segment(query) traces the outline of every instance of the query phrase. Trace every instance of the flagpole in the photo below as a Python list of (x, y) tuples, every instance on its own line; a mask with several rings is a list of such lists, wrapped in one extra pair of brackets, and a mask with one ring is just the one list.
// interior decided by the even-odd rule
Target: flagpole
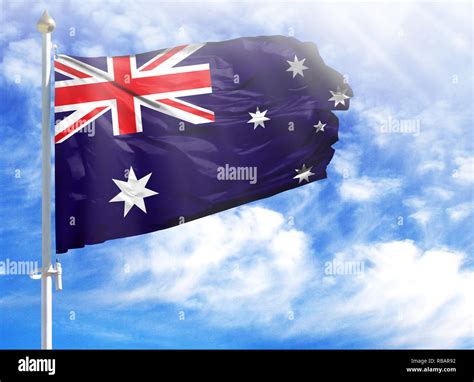
[(51, 259), (51, 136), (50, 132), (51, 84), (51, 35), (56, 25), (54, 20), (49, 16), (46, 10), (36, 25), (38, 30), (42, 35), (42, 262), (41, 285), (41, 349), (52, 349), (52, 275), (54, 271)]

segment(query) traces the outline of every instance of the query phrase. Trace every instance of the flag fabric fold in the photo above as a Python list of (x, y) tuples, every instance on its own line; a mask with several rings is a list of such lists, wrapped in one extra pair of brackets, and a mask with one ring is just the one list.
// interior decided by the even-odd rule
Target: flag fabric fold
[(338, 139), (338, 120), (332, 111), (348, 109), (352, 91), (342, 75), (324, 64), (314, 43), (304, 43), (289, 37), (273, 36), (234, 39), (229, 41), (187, 45), (130, 56), (85, 58), (61, 55), (55, 61), (55, 119), (56, 249), (58, 253), (112, 239), (137, 235), (164, 229), (325, 178), (327, 167), (334, 153), (332, 146)]

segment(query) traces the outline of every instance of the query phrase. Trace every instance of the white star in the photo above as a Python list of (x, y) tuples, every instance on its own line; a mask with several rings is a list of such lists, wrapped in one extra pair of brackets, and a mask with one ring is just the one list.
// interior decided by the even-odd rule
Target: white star
[(316, 125), (312, 126), (316, 128), (316, 133), (317, 133), (321, 131), (325, 132), (324, 128), (326, 125), (327, 124), (323, 124), (320, 120)]
[(312, 166), (308, 168), (307, 169), (304, 163), (301, 169), (296, 169), (297, 175), (292, 179), (297, 179), (300, 181), (297, 183), (301, 183), (303, 180), (307, 180), (305, 181), (309, 182), (309, 177), (316, 174), (311, 172)]
[(306, 58), (301, 59), (303, 60), (298, 60), (297, 56), (295, 55), (294, 61), (287, 61), (290, 66), (286, 71), (288, 71), (292, 72), (293, 76), (294, 79), (298, 73), (300, 76), (304, 77), (303, 70), (305, 70), (309, 68), (303, 65), (306, 59)]
[(252, 118), (246, 123), (254, 123), (254, 129), (255, 131), (256, 127), (261, 126), (265, 128), (264, 122), (270, 120), (270, 118), (266, 117), (265, 114), (266, 114), (268, 110), (266, 110), (262, 112), (260, 112), (258, 106), (255, 113), (253, 113), (249, 112)]
[(344, 91), (341, 91), (339, 87), (339, 85), (337, 91), (330, 91), (332, 97), (327, 100), (330, 101), (334, 101), (335, 103), (335, 107), (340, 103), (345, 106), (345, 100), (351, 98), (345, 94), (347, 90), (346, 88)]
[(124, 217), (127, 215), (131, 208), (135, 205), (146, 213), (146, 209), (144, 201), (144, 198), (158, 194), (158, 192), (153, 191), (145, 187), (152, 173), (149, 174), (142, 178), (137, 180), (136, 176), (132, 167), (131, 166), (127, 182), (125, 182), (120, 180), (112, 179), (119, 188), (121, 192), (108, 202), (125, 202), (124, 207)]

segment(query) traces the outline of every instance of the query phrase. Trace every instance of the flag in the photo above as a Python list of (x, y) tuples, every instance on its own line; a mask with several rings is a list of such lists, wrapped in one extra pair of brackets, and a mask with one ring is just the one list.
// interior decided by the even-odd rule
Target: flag
[(324, 64), (314, 44), (283, 36), (233, 39), (229, 41), (182, 45), (172, 48), (128, 56), (88, 58), (60, 55), (55, 59), (55, 183), (56, 249), (58, 253), (112, 239), (143, 234), (167, 228), (326, 178), (326, 169), (334, 153), (332, 146), (338, 139), (338, 120), (332, 111), (348, 109), (352, 91), (342, 75)]

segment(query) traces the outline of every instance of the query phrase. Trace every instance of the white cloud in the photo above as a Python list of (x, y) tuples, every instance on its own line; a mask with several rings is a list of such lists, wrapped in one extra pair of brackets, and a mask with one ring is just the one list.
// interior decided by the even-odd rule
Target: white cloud
[[(246, 327), (252, 326), (254, 330), (277, 339), (303, 338), (307, 341), (337, 336), (344, 332), (350, 339), (356, 333), (359, 340), (382, 347), (405, 348), (447, 348), (465, 345), (472, 335), (471, 325), (474, 283), (474, 272), (463, 267), (467, 255), (447, 248), (435, 248), (424, 250), (410, 240), (354, 245), (335, 255), (334, 259), (340, 262), (364, 262), (363, 273), (355, 275), (324, 275), (325, 265), (313, 260), (307, 244), (308, 240), (302, 232), (285, 227), (283, 217), (279, 213), (258, 207), (246, 207), (196, 221), (176, 230), (164, 231), (145, 240), (145, 249), (124, 248), (115, 259), (116, 265), (114, 280), (96, 291), (83, 291), (91, 305), (113, 305), (121, 309), (132, 309), (140, 304), (173, 304), (180, 310), (191, 309), (209, 325), (216, 328), (229, 326)], [(289, 325), (288, 312), (294, 312), (294, 319)], [(125, 264), (130, 265), (130, 273), (123, 272)]]
[(3, 20), (2, 21), (2, 27), (0, 30), (0, 42), (6, 41), (11, 39), (19, 34), (19, 27), (17, 23), (12, 21), (9, 21), (8, 23)]
[(472, 201), (470, 202), (462, 203), (457, 205), (453, 207), (447, 208), (446, 211), (448, 215), (451, 220), (456, 222), (464, 220), (467, 217), (472, 213), (473, 207)]
[[(407, 175), (411, 176), (413, 167), (417, 168), (413, 175), (430, 175), (440, 176), (453, 160), (459, 167), (459, 181), (474, 179), (472, 161), (469, 154), (471, 150), (469, 139), (466, 139), (466, 126), (470, 126), (471, 122), (470, 109), (457, 104), (453, 105), (444, 98), (438, 98), (425, 105), (413, 109), (413, 103), (400, 103), (386, 102), (381, 105), (377, 102), (369, 99), (358, 100), (351, 105), (351, 110), (360, 116), (355, 131), (363, 133), (365, 139), (376, 144), (388, 158), (392, 155), (403, 158), (402, 165), (406, 165)], [(397, 130), (387, 128), (387, 124), (395, 120), (401, 122), (419, 124), (419, 133), (403, 133)], [(446, 94), (453, 92), (452, 83), (443, 84)], [(469, 99), (468, 94), (464, 98)], [(367, 139), (367, 134), (371, 135)]]
[(414, 219), (419, 223), (424, 226), (426, 225), (433, 219), (434, 213), (433, 209), (427, 208), (423, 208), (425, 209), (421, 209), (410, 215), (408, 216)]
[(429, 160), (422, 163), (417, 167), (417, 171), (421, 174), (425, 174), (429, 172), (439, 172), (444, 170), (445, 166), (444, 162), (437, 160)]
[[(388, 347), (443, 348), (455, 347), (472, 338), (472, 327), (474, 295), (474, 271), (461, 268), (467, 255), (444, 248), (424, 251), (411, 241), (405, 240), (366, 245), (353, 246), (337, 258), (346, 261), (365, 261), (365, 272), (363, 277), (342, 276), (334, 277), (330, 291), (324, 290), (312, 304), (308, 304), (301, 310), (302, 321), (292, 329), (291, 335), (331, 335), (343, 329), (352, 331), (360, 337), (376, 341), (377, 346)], [(322, 313), (317, 305), (326, 305)]]
[(443, 187), (433, 186), (426, 186), (423, 190), (424, 195), (429, 195), (430, 198), (445, 201), (450, 200), (453, 195), (453, 191), (447, 189)]
[(18, 292), (13, 293), (0, 297), (0, 306), (3, 311), (5, 311), (9, 308), (13, 308), (18, 309), (24, 307), (30, 306), (39, 302), (41, 297), (38, 295), (29, 294)]
[[(411, 241), (385, 243), (360, 249), (374, 265), (368, 272), (367, 278), (352, 300), (354, 312), (373, 312), (386, 319), (396, 312), (398, 323), (391, 321), (401, 331), (388, 342), (396, 346), (454, 346), (457, 340), (468, 338), (471, 333), (472, 304), (474, 285), (473, 272), (460, 270), (466, 255), (444, 249), (432, 249), (424, 252)], [(438, 330), (437, 325), (442, 325), (443, 330)]]
[(399, 179), (391, 178), (372, 178), (365, 176), (358, 178), (349, 178), (342, 181), (339, 190), (341, 198), (346, 201), (365, 202), (376, 201), (389, 193), (397, 191), (401, 186), (401, 182)]
[[(261, 322), (271, 321), (276, 315), (286, 315), (292, 308), (292, 301), (302, 293), (308, 280), (314, 276), (309, 255), (308, 239), (305, 234), (286, 225), (285, 219), (280, 213), (260, 207), (244, 207), (195, 221), (178, 228), (167, 230), (144, 238), (144, 246), (127, 249), (118, 257), (116, 273), (118, 278), (113, 284), (111, 292), (101, 294), (100, 300), (114, 303), (131, 304), (153, 301), (159, 303), (173, 303), (184, 308), (200, 309), (202, 313), (218, 313), (220, 322), (230, 323), (234, 320), (241, 325), (255, 321)], [(125, 263), (129, 264), (130, 273), (123, 273)]]
[(39, 88), (41, 84), (41, 46), (39, 38), (28, 38), (23, 40), (13, 41), (9, 43), (3, 54), (3, 59), (0, 65), (1, 70), (4, 77), (9, 82), (17, 84), (23, 87), (30, 87)]
[(457, 168), (453, 175), (455, 180), (460, 183), (465, 183), (469, 184), (474, 182), (474, 157), (469, 157), (463, 156), (465, 157), (457, 157), (453, 160), (457, 166)]
[[(472, 334), (471, 326), (474, 283), (474, 272), (464, 267), (467, 254), (444, 247), (423, 248), (409, 240), (354, 244), (333, 256), (339, 262), (364, 262), (364, 273), (357, 275), (324, 275), (324, 263), (315, 260), (320, 256), (311, 252), (308, 237), (302, 232), (289, 227), (280, 213), (260, 207), (242, 207), (189, 223), (183, 226), (143, 237), (140, 246), (132, 239), (129, 246), (121, 244), (114, 257), (115, 269), (111, 273), (113, 277), (95, 290), (83, 291), (84, 296), (92, 306), (114, 305), (119, 309), (136, 309), (137, 305), (172, 304), (179, 310), (191, 310), (211, 327), (252, 327), (263, 335), (278, 339), (303, 338), (308, 341), (337, 336), (342, 342), (356, 334), (358, 339), (369, 346), (400, 348), (448, 348), (468, 345)], [(294, 312), (294, 319), (289, 325), (288, 314)]]
[(360, 155), (361, 155), (359, 146), (353, 145), (347, 148), (338, 150), (332, 161), (331, 166), (336, 172), (345, 178), (350, 176), (351, 177), (355, 177), (359, 175)]
[(409, 197), (404, 200), (402, 203), (411, 208), (418, 209), (419, 209), (426, 205), (426, 201), (425, 200), (418, 197)]
[(86, 45), (81, 45), (78, 49), (78, 56), (89, 57), (97, 57), (106, 56), (106, 52), (103, 46), (102, 45), (94, 44), (96, 45), (84, 44)]
[[(208, 12), (208, 7), (181, 6), (177, 4), (159, 4), (160, 12), (156, 12), (157, 4), (153, 2), (143, 1), (128, 2), (125, 8), (121, 1), (107, 1), (105, 6), (97, 7), (91, 12), (90, 7), (84, 6), (84, 0), (71, 0), (71, 6), (78, 9), (75, 29), (83, 36), (85, 41), (98, 41), (100, 36), (101, 47), (97, 46), (96, 51), (104, 51), (109, 55), (137, 53), (169, 47), (183, 43), (194, 43), (203, 41), (222, 40), (222, 32), (231, 34), (234, 28), (242, 29), (242, 22), (247, 22), (248, 17), (241, 17), (241, 13), (247, 13), (246, 9), (234, 4), (213, 2), (212, 7), (214, 12)], [(74, 49), (81, 51), (86, 50), (86, 46), (78, 45), (74, 46), (76, 40), (63, 40), (64, 48), (70, 48), (69, 44), (72, 43)], [(100, 26), (100, 30), (84, 27), (84, 19), (90, 24)], [(220, 28), (225, 25), (225, 29)]]

